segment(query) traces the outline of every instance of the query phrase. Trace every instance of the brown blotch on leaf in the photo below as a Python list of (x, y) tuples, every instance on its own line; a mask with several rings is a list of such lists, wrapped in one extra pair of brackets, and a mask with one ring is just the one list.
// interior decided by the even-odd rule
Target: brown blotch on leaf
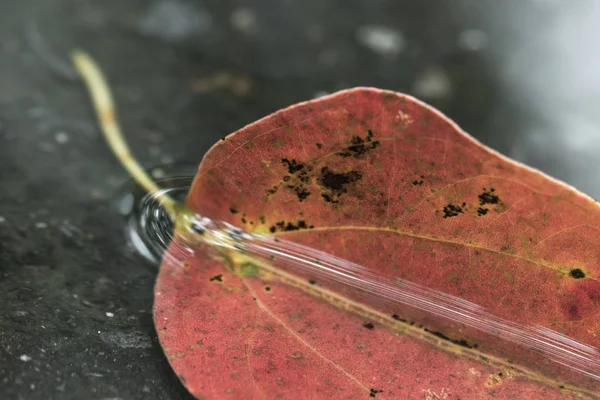
[(336, 154), (344, 158), (349, 157), (358, 157), (374, 149), (379, 146), (380, 142), (372, 139), (374, 135), (372, 130), (368, 129), (366, 137), (361, 137), (357, 135), (352, 137), (350, 141), (350, 144), (341, 151)]
[(378, 393), (382, 393), (383, 391), (384, 390), (380, 390), (372, 388), (370, 390), (369, 397), (374, 398), (375, 398)]
[(320, 143), (316, 143), (316, 147), (319, 149), (321, 149), (323, 145)]
[(362, 178), (362, 175), (358, 172), (354, 170), (348, 172), (338, 173), (332, 171), (327, 167), (323, 167), (321, 170), (321, 174), (317, 181), (322, 188), (326, 190), (321, 196), (328, 202), (335, 203), (339, 202), (339, 198), (342, 194), (347, 193), (347, 185), (356, 182)]
[(501, 385), (503, 381), (504, 375), (502, 372), (497, 372), (499, 373), (489, 375), (484, 384), (485, 387), (490, 388)]
[(485, 188), (483, 188), (483, 192), (479, 195), (478, 196), (480, 205), (491, 204), (498, 204), (500, 201), (499, 196), (495, 193), (495, 189), (494, 188), (490, 188), (489, 190)]
[(443, 208), (443, 212), (444, 212), (443, 218), (446, 218), (455, 217), (462, 213), (464, 213), (463, 208), (459, 205), (451, 204), (452, 203), (449, 204)]
[(221, 274), (217, 274), (219, 275), (214, 276), (208, 280), (212, 282), (216, 281), (221, 282), (223, 281), (223, 275)]
[(363, 324), (363, 327), (370, 330), (374, 329), (374, 324), (370, 322)]
[(232, 214), (236, 214), (240, 211), (237, 208), (232, 206), (232, 207), (229, 208), (229, 210)]
[(487, 214), (489, 210), (488, 208), (483, 207), (479, 207), (477, 210), (477, 215), (479, 216), (483, 216)]
[(580, 279), (585, 278), (586, 275), (585, 275), (584, 271), (579, 268), (574, 268), (576, 269), (572, 269), (569, 273), (570, 276), (575, 279)]

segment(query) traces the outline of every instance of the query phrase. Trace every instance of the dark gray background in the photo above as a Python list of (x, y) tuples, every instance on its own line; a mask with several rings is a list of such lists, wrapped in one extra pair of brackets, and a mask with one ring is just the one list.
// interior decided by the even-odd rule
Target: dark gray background
[[(147, 168), (177, 162), (195, 166), (209, 146), (219, 138), (279, 108), (328, 92), (357, 85), (370, 85), (411, 93), (441, 109), (477, 138), (505, 154), (539, 168), (593, 195), (600, 196), (597, 158), (600, 148), (600, 53), (598, 49), (600, 2), (545, 0), (409, 0), (296, 0), (233, 1), (167, 0), (0, 0), (0, 397), (10, 399), (189, 399), (169, 368), (157, 343), (151, 317), (152, 289), (157, 267), (142, 259), (124, 237), (125, 220), (115, 205), (129, 180), (101, 138), (84, 87), (74, 77), (65, 54), (73, 46), (83, 47), (95, 56), (107, 74), (116, 93), (121, 120), (134, 152)], [(220, 72), (244, 77), (253, 87), (246, 96), (225, 89), (199, 93), (198, 84)]]

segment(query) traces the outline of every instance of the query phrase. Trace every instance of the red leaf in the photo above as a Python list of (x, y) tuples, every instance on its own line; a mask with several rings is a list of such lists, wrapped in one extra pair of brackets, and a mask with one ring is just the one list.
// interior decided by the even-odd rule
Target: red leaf
[[(356, 88), (287, 108), (244, 128), (216, 144), (204, 158), (188, 198), (188, 207), (205, 216), (228, 221), (248, 231), (273, 233), (364, 265), (388, 276), (399, 277), (469, 300), (506, 319), (525, 324), (538, 324), (560, 332), (589, 345), (600, 346), (599, 209), (598, 203), (564, 184), (506, 158), (477, 143), (437, 111), (408, 96), (374, 89)], [(575, 392), (559, 388), (559, 383), (534, 374), (520, 374), (518, 366), (499, 363), (506, 348), (494, 341), (477, 343), (478, 336), (469, 336), (449, 324), (443, 332), (432, 332), (435, 320), (415, 325), (348, 311), (344, 304), (333, 303), (269, 276), (243, 278), (201, 250), (185, 261), (178, 252), (164, 258), (156, 287), (155, 320), (160, 340), (174, 370), (195, 397), (215, 399), (297, 399), (320, 398), (450, 399), (509, 398), (543, 399), (576, 398)], [(532, 357), (525, 367), (532, 367), (541, 359)]]

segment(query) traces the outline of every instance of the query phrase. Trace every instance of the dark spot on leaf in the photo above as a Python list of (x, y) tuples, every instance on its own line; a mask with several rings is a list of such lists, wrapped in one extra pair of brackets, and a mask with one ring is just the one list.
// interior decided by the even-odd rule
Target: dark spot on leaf
[(371, 387), (369, 396), (373, 398), (375, 398), (378, 393), (382, 393), (383, 391), (384, 390), (380, 390), (372, 388)]
[(424, 175), (420, 175), (420, 177), (412, 181), (412, 184), (416, 186), (417, 185), (422, 185), (424, 182)]
[(319, 149), (323, 148), (322, 147), (322, 144), (320, 143), (316, 143), (316, 147)]
[(267, 286), (266, 288), (265, 286), (265, 291), (267, 291), (267, 292), (271, 290), (271, 288)]
[(221, 140), (221, 141), (225, 141), (226, 139), (226, 137), (222, 137)]
[(312, 167), (299, 163), (294, 159), (290, 160), (285, 158), (280, 161), (287, 167), (289, 175), (285, 175), (282, 180), (287, 183), (288, 188), (294, 191), (300, 202), (306, 199), (311, 194), (304, 185), (310, 183), (311, 179), (309, 174), (312, 170)]
[(278, 187), (277, 186), (273, 186), (273, 187), (267, 190), (268, 194), (272, 195), (276, 193), (278, 189)]
[(435, 336), (444, 340), (449, 341), (460, 346), (471, 349), (474, 348), (479, 347), (475, 344), (471, 346), (466, 340), (462, 339), (452, 339), (448, 337), (440, 332), (434, 331), (432, 331), (424, 327), (424, 331), (430, 333)]
[(239, 212), (236, 208), (232, 206), (233, 207), (229, 207), (231, 208), (229, 209), (232, 214), (237, 214)]
[(220, 275), (217, 275), (209, 279), (209, 281), (213, 282), (214, 281), (222, 282), (224, 280), (222, 279), (223, 275), (222, 274), (218, 274)]
[(379, 141), (373, 140), (373, 133), (371, 129), (369, 129), (367, 134), (364, 138), (357, 135), (352, 137), (350, 141), (350, 144), (341, 151), (336, 154), (343, 157), (345, 158), (351, 156), (358, 157), (376, 148), (380, 144)]
[(489, 208), (479, 207), (477, 210), (477, 215), (479, 216), (483, 216), (487, 214), (489, 210), (487, 209)]
[(443, 208), (444, 215), (443, 218), (455, 217), (462, 213), (464, 213), (462, 207), (458, 205), (450, 204), (449, 204)]
[(312, 279), (309, 279), (309, 284), (314, 285), (316, 284), (316, 280)]
[(491, 204), (498, 204), (500, 201), (499, 197), (495, 194), (495, 189), (491, 187), (488, 191), (486, 188), (483, 188), (483, 192), (478, 196), (480, 205)]
[(392, 318), (395, 320), (406, 323), (407, 321), (405, 319), (401, 318), (396, 314), (394, 314), (393, 313)]
[(374, 329), (374, 324), (370, 322), (368, 323), (363, 324), (363, 327), (371, 330)]
[(287, 167), (289, 174), (293, 174), (303, 169), (304, 168), (304, 164), (296, 163), (298, 162), (294, 159), (290, 160), (286, 158), (284, 158), (280, 161)]
[(305, 199), (311, 194), (306, 188), (302, 187), (296, 187), (295, 190), (297, 196), (299, 200), (299, 201), (303, 201)]
[(266, 220), (265, 216), (260, 216), (259, 219), (261, 223), (261, 224), (265, 224)]
[(243, 224), (247, 223), (247, 222), (246, 218), (242, 217), (241, 219), (242, 223), (245, 223)]
[[(309, 227), (304, 220), (298, 220), (297, 223), (281, 221), (277, 222), (269, 228), (270, 232), (273, 233), (277, 231), (293, 231), (305, 229), (308, 229)], [(310, 225), (310, 228), (314, 227), (313, 225)]]
[(335, 202), (333, 199), (329, 194), (325, 193), (323, 193), (322, 196), (324, 198), (326, 202), (330, 202), (333, 203), (338, 201), (336, 200)]
[(569, 274), (572, 278), (576, 279), (580, 279), (585, 278), (586, 275), (585, 274), (580, 268), (574, 268), (576, 269), (572, 269)]
[(319, 185), (328, 191), (322, 194), (322, 197), (328, 202), (337, 203), (339, 196), (347, 192), (346, 186), (361, 179), (362, 175), (358, 172), (354, 170), (348, 172), (338, 173), (332, 171), (327, 167), (323, 167), (321, 170), (321, 174), (318, 180)]
[(569, 314), (571, 319), (580, 319), (579, 310), (576, 304), (571, 304), (568, 311)]

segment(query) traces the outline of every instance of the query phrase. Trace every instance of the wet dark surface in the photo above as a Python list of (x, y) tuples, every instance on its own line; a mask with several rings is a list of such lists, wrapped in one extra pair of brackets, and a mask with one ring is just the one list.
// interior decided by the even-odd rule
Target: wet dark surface
[[(196, 165), (209, 146), (219, 138), (279, 108), (327, 92), (358, 85), (370, 85), (411, 93), (440, 108), (470, 133), (501, 152), (539, 168), (595, 196), (600, 196), (596, 159), (600, 151), (600, 54), (596, 39), (600, 7), (594, 0), (573, 2), (533, 0), (414, 1), (384, 0), (202, 2), (181, 0), (130, 1), (56, 0), (0, 0), (0, 337), (0, 399), (190, 399), (172, 373), (158, 345), (152, 322), (151, 303), (156, 267), (143, 259), (125, 239), (125, 220), (116, 204), (129, 180), (101, 138), (83, 85), (75, 79), (65, 53), (73, 46), (83, 47), (97, 58), (115, 89), (122, 124), (135, 153), (147, 168), (177, 162)], [(217, 82), (229, 82), (228, 88), (211, 88)]]

